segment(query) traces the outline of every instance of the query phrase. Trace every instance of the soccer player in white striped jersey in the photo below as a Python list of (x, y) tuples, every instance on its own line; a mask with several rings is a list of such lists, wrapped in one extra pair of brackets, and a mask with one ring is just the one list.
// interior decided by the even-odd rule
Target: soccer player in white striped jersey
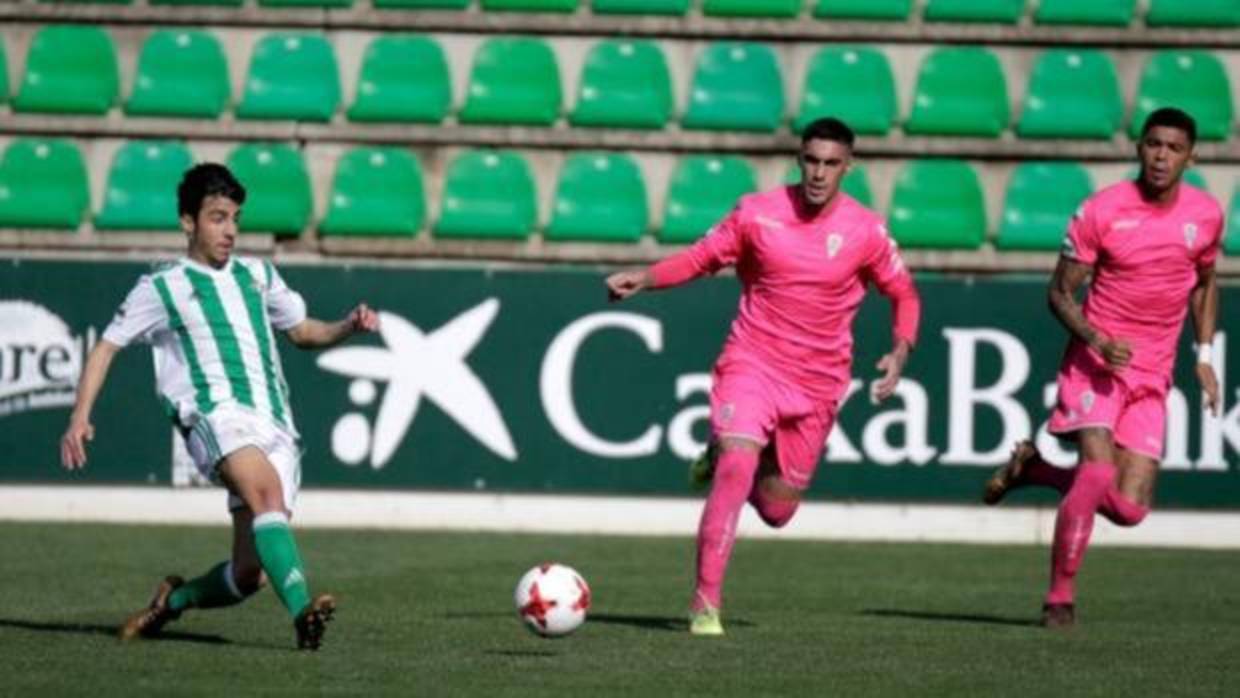
[(119, 632), (123, 640), (154, 635), (188, 608), (217, 608), (238, 604), (269, 582), (292, 617), (299, 649), (317, 650), (336, 603), (329, 594), (312, 595), (289, 523), (300, 479), (299, 447), (272, 328), (280, 330), (300, 349), (332, 346), (358, 332), (374, 332), (378, 327), (378, 314), (362, 303), (341, 320), (329, 323), (308, 317), (304, 299), (286, 285), (269, 261), (232, 256), (246, 192), (225, 166), (201, 163), (186, 172), (177, 190), (180, 220), (188, 242), (187, 256), (139, 279), (85, 362), (69, 424), (61, 442), (61, 462), (70, 470), (86, 466), (85, 443), (95, 436), (89, 415), (116, 352), (135, 341), (151, 344), (155, 359), (157, 393), (200, 472), (227, 487), (234, 532), (231, 557), (192, 581), (169, 575), (159, 585), (151, 603), (128, 619)]

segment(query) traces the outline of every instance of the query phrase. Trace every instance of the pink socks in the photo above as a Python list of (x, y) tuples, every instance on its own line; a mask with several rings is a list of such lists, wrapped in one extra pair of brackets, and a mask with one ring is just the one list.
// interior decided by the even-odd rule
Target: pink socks
[(742, 450), (723, 450), (717, 457), (714, 481), (700, 520), (697, 545), (697, 587), (692, 606), (696, 611), (707, 605), (716, 608), (720, 607), (723, 578), (735, 538), (739, 514), (754, 484), (754, 478), (759, 462), (759, 455), (756, 451)]
[(1114, 486), (1116, 471), (1112, 464), (1099, 462), (1083, 462), (1079, 467), (1070, 488), (1060, 503), (1052, 548), (1051, 586), (1045, 601), (1049, 604), (1068, 604), (1074, 601), (1075, 579), (1091, 536), (1096, 512), (1102, 514), (1118, 525), (1133, 526), (1143, 520), (1149, 509), (1125, 498)]

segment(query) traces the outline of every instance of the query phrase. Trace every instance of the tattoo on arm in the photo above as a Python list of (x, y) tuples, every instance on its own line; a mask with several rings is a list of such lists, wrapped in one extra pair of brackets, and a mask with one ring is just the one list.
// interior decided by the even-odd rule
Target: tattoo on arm
[(1086, 283), (1092, 272), (1092, 266), (1061, 256), (1051, 281), (1048, 293), (1048, 301), (1050, 309), (1063, 326), (1075, 336), (1091, 346), (1096, 346), (1103, 339), (1097, 331), (1092, 328), (1084, 316), (1082, 309), (1076, 298), (1077, 291)]

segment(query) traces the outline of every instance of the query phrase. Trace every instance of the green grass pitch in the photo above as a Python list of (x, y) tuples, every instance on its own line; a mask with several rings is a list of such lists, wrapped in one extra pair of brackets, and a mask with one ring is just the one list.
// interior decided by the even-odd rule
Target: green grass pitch
[[(113, 637), (118, 621), (145, 602), (158, 578), (166, 573), (199, 574), (224, 556), (230, 537), (227, 529), (6, 523), (0, 526), (0, 669), (5, 679), (0, 695), (460, 695), (963, 696), (1234, 696), (1240, 670), (1240, 553), (1102, 548), (1090, 551), (1080, 585), (1079, 627), (1064, 635), (1034, 626), (1046, 573), (1046, 548), (741, 540), (737, 546), (726, 592), (726, 638), (691, 638), (684, 623), (694, 552), (692, 539), (310, 530), (298, 534), (313, 589), (336, 592), (341, 607), (319, 654), (296, 653), (290, 622), (269, 590), (232, 609), (188, 613), (160, 639), (121, 645)], [(512, 588), (526, 568), (552, 558), (575, 566), (593, 587), (594, 607), (586, 625), (569, 639), (545, 640), (525, 631), (513, 611)]]

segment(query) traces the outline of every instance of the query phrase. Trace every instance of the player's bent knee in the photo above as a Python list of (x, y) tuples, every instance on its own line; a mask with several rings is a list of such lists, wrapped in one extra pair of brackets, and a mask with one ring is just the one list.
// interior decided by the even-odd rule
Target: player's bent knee
[(266, 577), (261, 567), (256, 564), (234, 564), (233, 571), (233, 581), (238, 591), (245, 596), (249, 596), (260, 590), (266, 583)]
[(799, 506), (799, 501), (777, 500), (761, 500), (755, 507), (761, 519), (769, 526), (777, 529), (786, 526), (794, 516)]

